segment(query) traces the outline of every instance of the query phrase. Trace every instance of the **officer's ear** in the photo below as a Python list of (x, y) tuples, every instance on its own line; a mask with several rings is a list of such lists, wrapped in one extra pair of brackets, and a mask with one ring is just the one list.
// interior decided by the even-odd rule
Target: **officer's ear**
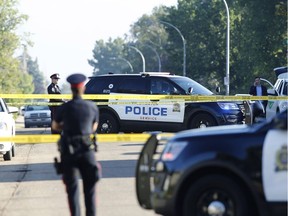
[(84, 85), (80, 87), (80, 90), (82, 94), (85, 92), (86, 88), (86, 86)]

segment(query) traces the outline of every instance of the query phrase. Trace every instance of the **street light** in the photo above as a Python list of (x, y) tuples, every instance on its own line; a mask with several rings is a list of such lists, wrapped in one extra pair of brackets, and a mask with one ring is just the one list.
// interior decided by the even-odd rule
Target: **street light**
[(129, 45), (128, 47), (133, 49), (140, 54), (140, 55), (142, 59), (143, 67), (143, 72), (145, 72), (145, 60), (144, 56), (141, 51), (137, 48), (133, 46)]
[(121, 57), (112, 57), (109, 59), (115, 60), (119, 59), (126, 62), (129, 66), (132, 74), (133, 72), (133, 67), (131, 63), (126, 59)]
[(147, 44), (144, 45), (148, 47), (156, 54), (158, 61), (158, 72), (161, 72), (161, 66), (162, 68), (161, 64), (161, 60), (160, 56), (156, 50), (157, 49), (155, 49), (151, 46)]
[(183, 76), (186, 76), (186, 42), (184, 37), (179, 29), (175, 26), (170, 23), (163, 21), (159, 21), (159, 22), (167, 25), (173, 28), (178, 32), (181, 37), (183, 44)]
[(224, 85), (226, 85), (226, 95), (229, 95), (230, 77), (230, 65), (229, 67), (230, 61), (230, 20), (229, 9), (226, 0), (223, 0), (223, 1), (225, 5), (227, 16), (227, 28), (226, 45), (226, 77), (224, 79)]

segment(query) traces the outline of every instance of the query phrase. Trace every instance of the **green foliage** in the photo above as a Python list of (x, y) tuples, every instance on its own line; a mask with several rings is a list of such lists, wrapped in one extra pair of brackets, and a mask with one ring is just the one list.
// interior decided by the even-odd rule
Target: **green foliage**
[[(160, 7), (154, 9), (152, 15), (144, 15), (131, 26), (130, 34), (124, 39), (117, 38), (114, 42), (111, 38), (108, 42), (97, 41), (93, 51), (93, 59), (89, 60), (89, 64), (94, 68), (94, 74), (98, 74), (110, 72), (124, 72), (123, 67), (110, 61), (111, 57), (120, 57), (128, 59), (134, 67), (134, 72), (142, 71), (142, 63), (139, 54), (126, 47), (131, 46), (137, 47), (144, 54), (146, 62), (146, 71), (158, 71), (156, 50), (159, 54), (162, 65), (162, 71), (169, 71), (182, 76), (183, 62), (183, 42), (178, 32), (161, 21), (165, 21), (178, 27), (186, 41), (186, 75), (199, 82), (213, 91), (217, 85), (225, 90), (224, 81), (226, 74), (226, 59), (227, 15), (224, 0), (178, 0), (178, 7)], [(281, 0), (274, 1), (268, 0), (256, 0), (252, 1), (242, 0), (227, 0), (230, 16), (230, 94), (247, 93), (255, 75), (258, 75), (273, 82), (277, 79), (272, 71), (276, 67), (287, 65), (287, 1)]]
[[(32, 90), (28, 85), (26, 90), (22, 87), (27, 85), (22, 82), (26, 81), (30, 83), (32, 78), (22, 73), (19, 66), (19, 62), (13, 55), (20, 42), (20, 38), (15, 32), (16, 28), (26, 20), (27, 16), (20, 14), (16, 8), (17, 4), (17, 0), (0, 0), (0, 71), (1, 75), (0, 84), (0, 93), (28, 93)], [(27, 90), (29, 92), (24, 92)]]
[(38, 60), (36, 59), (33, 61), (30, 56), (28, 56), (27, 61), (27, 70), (28, 72), (33, 78), (34, 92), (32, 93), (38, 94), (42, 94), (47, 93), (46, 90), (45, 81), (43, 73), (39, 70)]
[(110, 37), (109, 39), (106, 43), (102, 40), (96, 41), (95, 46), (93, 50), (93, 59), (88, 60), (88, 63), (94, 68), (93, 70), (93, 74), (104, 74), (110, 72), (115, 72), (115, 69), (118, 73), (119, 72), (123, 71), (119, 61), (117, 62), (116, 63), (115, 58), (122, 56), (124, 41), (123, 39), (119, 38), (117, 38), (113, 40)]

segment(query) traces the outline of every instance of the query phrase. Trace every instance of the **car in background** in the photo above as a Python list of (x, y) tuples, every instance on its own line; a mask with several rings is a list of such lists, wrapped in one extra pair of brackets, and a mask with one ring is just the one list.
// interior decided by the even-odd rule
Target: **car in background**
[(24, 124), (25, 128), (34, 127), (50, 127), (51, 125), (51, 112), (48, 106), (46, 105), (28, 105), (25, 107), (24, 118)]
[[(8, 107), (4, 99), (0, 98), (0, 136), (15, 136), (15, 121), (13, 117), (13, 113), (17, 113), (19, 108), (15, 107)], [(15, 146), (14, 142), (0, 142), (0, 155), (3, 155), (3, 159), (6, 161), (7, 160), (11, 160), (15, 155)]]
[(287, 109), (271, 119), (255, 125), (239, 125), (223, 126), (189, 130), (177, 133), (165, 142), (161, 134), (153, 134), (144, 145), (139, 157), (136, 168), (136, 191), (139, 204), (146, 209), (153, 209), (156, 213), (167, 216), (183, 216), (198, 215), (209, 216), (214, 215), (237, 216), (282, 216), (287, 215), (287, 144)]

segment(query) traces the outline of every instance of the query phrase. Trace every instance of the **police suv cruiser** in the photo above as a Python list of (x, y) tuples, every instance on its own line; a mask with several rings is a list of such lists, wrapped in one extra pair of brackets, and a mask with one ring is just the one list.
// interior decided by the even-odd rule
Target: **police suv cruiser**
[(153, 209), (156, 213), (167, 216), (287, 216), (287, 210), (287, 134), (287, 109), (268, 121), (252, 125), (242, 125), (224, 126), (195, 129), (179, 132), (169, 138), (164, 134), (153, 134), (144, 145), (139, 157), (136, 168), (136, 191), (139, 204), (146, 209)]
[[(243, 111), (244, 107), (242, 102), (185, 102), (184, 100), (164, 99), (153, 100), (149, 99), (140, 101), (136, 99), (123, 101), (123, 103), (116, 103), (120, 101), (114, 99), (109, 100), (107, 105), (99, 105), (100, 117), (98, 129), (98, 133), (138, 132), (151, 131), (169, 131), (173, 132), (193, 128), (207, 127), (211, 126), (233, 124), (242, 124), (244, 120), (244, 116)], [(144, 72), (137, 74), (108, 74), (91, 77), (86, 86), (86, 90), (85, 94), (126, 94), (162, 95), (212, 95), (213, 93), (202, 85), (187, 77), (179, 76), (168, 73), (150, 72)]]

